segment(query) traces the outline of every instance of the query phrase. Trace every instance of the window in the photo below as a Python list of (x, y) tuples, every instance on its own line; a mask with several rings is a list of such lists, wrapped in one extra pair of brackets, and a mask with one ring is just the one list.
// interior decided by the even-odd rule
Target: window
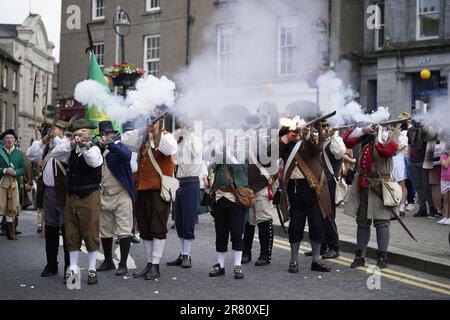
[(17, 108), (15, 104), (13, 104), (12, 109), (12, 123), (11, 127), (17, 130), (17, 126), (16, 128), (17, 123), (17, 119), (16, 114), (17, 110), (16, 110)]
[(382, 1), (381, 2), (377, 1), (378, 2), (373, 3), (379, 7), (381, 16), (377, 18), (377, 22), (379, 22), (379, 29), (374, 29), (374, 48), (375, 50), (379, 50), (383, 48), (385, 39), (384, 37), (385, 17), (385, 3), (386, 2)]
[(104, 67), (104, 42), (99, 42), (101, 43), (94, 43), (94, 47), (93, 49), (98, 63), (100, 67)]
[(2, 105), (1, 120), (1, 130), (2, 132), (6, 130), (6, 120), (7, 114), (6, 116), (7, 107), (7, 103), (5, 100)]
[(278, 56), (278, 75), (287, 75), (296, 73), (297, 69), (297, 46), (298, 24), (298, 17), (284, 17), (279, 19)]
[(439, 38), (439, 27), (440, 5), (440, 0), (417, 0), (417, 32), (416, 36), (418, 40), (434, 39)]
[(159, 11), (160, 9), (160, 0), (145, 0), (147, 1), (146, 6), (146, 11), (148, 12), (155, 11)]
[(160, 70), (159, 66), (160, 62), (160, 35), (152, 35), (150, 36), (146, 36), (145, 39), (144, 65), (144, 69), (146, 73), (152, 75), (156, 77), (160, 77)]
[(218, 76), (223, 79), (231, 78), (233, 74), (233, 47), (234, 27), (231, 25), (219, 25), (218, 30), (217, 56), (217, 61), (218, 63), (217, 68), (218, 72)]
[(101, 19), (105, 18), (105, 1), (107, 0), (93, 0), (92, 3), (92, 19)]
[(17, 92), (17, 70), (14, 70), (13, 75), (12, 90), (13, 92)]
[(7, 88), (8, 73), (8, 69), (5, 65), (3, 68), (2, 80), (2, 84), (3, 88)]

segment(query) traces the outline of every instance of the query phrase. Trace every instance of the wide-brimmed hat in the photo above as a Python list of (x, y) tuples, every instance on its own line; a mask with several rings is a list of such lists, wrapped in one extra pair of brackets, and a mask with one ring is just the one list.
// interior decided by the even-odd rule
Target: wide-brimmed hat
[(54, 123), (56, 127), (57, 126), (63, 129), (68, 129), (70, 126), (70, 122), (68, 122), (61, 120), (56, 120), (56, 123), (54, 119), (47, 118), (44, 122), (45, 122), (45, 124), (49, 126), (53, 126)]
[(70, 131), (73, 132), (77, 131), (81, 129), (96, 129), (97, 127), (93, 122), (83, 119), (78, 119), (71, 123)]
[(116, 134), (119, 132), (115, 130), (114, 129), (113, 125), (111, 121), (102, 121), (100, 122), (99, 123), (99, 131), (100, 135), (109, 134), (107, 133), (112, 133)]
[(6, 135), (12, 135), (16, 138), (14, 139), (18, 139), (18, 137), (14, 130), (13, 129), (9, 129), (0, 134), (0, 140), (3, 140), (4, 139)]
[(399, 116), (397, 117), (400, 119), (411, 119), (411, 114), (408, 112), (401, 112)]

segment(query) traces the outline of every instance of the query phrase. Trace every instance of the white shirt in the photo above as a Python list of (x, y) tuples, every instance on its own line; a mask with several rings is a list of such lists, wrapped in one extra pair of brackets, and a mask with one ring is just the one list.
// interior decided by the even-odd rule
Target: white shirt
[[(39, 164), (43, 161), (43, 155), (46, 145), (40, 140), (34, 141), (32, 145), (28, 148), (26, 155), (30, 161)], [(54, 167), (55, 163), (54, 159), (51, 155), (43, 170), (43, 179), (45, 186), (50, 187), (54, 187), (55, 185), (54, 172), (55, 174)], [(65, 138), (54, 137), (53, 142), (55, 146), (62, 143), (69, 141)]]
[(204, 181), (205, 180), (203, 179), (208, 177), (208, 170), (207, 166), (206, 161), (202, 161), (201, 169), (201, 173), (199, 177), (200, 178), (199, 183), (200, 181), (200, 189), (205, 189)]
[(190, 177), (199, 177), (202, 173), (202, 162), (203, 164), (202, 155), (202, 141), (192, 133), (191, 134), (183, 136), (183, 141), (178, 145), (177, 158), (176, 162), (178, 166), (177, 173), (177, 178)]
[[(93, 146), (88, 150), (85, 148), (80, 148), (80, 152), (77, 157), (83, 156), (85, 161), (88, 166), (95, 168), (101, 166), (103, 162), (103, 158), (100, 150), (98, 146)], [(69, 160), (72, 150), (72, 148), (68, 140), (64, 142), (57, 145), (52, 151), (52, 157), (63, 162), (64, 163), (68, 164)]]

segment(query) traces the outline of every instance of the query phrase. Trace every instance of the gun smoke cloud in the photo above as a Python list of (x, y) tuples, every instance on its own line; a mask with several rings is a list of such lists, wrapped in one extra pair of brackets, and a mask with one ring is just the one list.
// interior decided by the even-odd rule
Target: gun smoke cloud
[(337, 111), (336, 116), (330, 119), (330, 122), (336, 125), (340, 125), (351, 124), (359, 122), (368, 123), (377, 123), (389, 119), (390, 115), (388, 108), (380, 106), (374, 112), (367, 114), (363, 111), (363, 107), (358, 102), (354, 100), (355, 93), (350, 86), (346, 87), (341, 79), (332, 71), (328, 71), (328, 72), (320, 76), (317, 81), (320, 95), (320, 104), (321, 110), (327, 113), (335, 110)]

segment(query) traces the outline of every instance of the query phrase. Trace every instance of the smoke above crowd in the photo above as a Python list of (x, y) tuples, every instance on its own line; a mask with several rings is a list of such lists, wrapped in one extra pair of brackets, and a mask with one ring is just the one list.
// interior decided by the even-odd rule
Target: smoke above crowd
[(413, 116), (413, 120), (421, 123), (430, 133), (434, 134), (438, 134), (440, 139), (446, 142), (448, 147), (450, 144), (450, 137), (449, 116), (450, 98), (446, 96), (444, 97), (439, 97), (432, 100), (428, 109), (426, 113), (417, 114)]
[[(378, 122), (388, 119), (390, 115), (387, 108), (380, 107), (370, 114), (365, 114), (364, 108), (354, 99), (354, 91), (344, 85), (343, 81), (332, 71), (322, 75), (318, 78), (319, 101), (320, 111), (316, 104), (316, 89), (308, 87), (305, 80), (312, 67), (322, 63), (317, 47), (327, 42), (317, 38), (314, 28), (315, 23), (321, 19), (326, 21), (329, 11), (328, 2), (304, 0), (294, 1), (248, 0), (229, 3), (219, 6), (203, 30), (203, 39), (201, 49), (197, 52), (192, 52), (189, 65), (179, 70), (174, 76), (174, 82), (163, 76), (160, 80), (152, 76), (138, 81), (135, 90), (129, 91), (127, 99), (108, 94), (99, 84), (87, 80), (78, 84), (75, 93), (75, 98), (82, 103), (102, 107), (109, 117), (124, 122), (128, 120), (144, 118), (158, 105), (165, 104), (177, 118), (187, 116), (204, 122), (205, 127), (216, 127), (226, 121), (241, 129), (248, 115), (260, 113), (261, 117), (267, 116), (268, 111), (260, 106), (272, 104), (276, 107), (275, 117), (288, 115), (288, 106), (300, 102), (306, 102), (316, 107), (310, 108), (301, 103), (303, 114), (294, 114), (302, 117), (317, 115), (318, 111), (326, 112), (337, 111), (337, 116), (330, 119), (332, 123), (341, 125), (358, 122)], [(292, 74), (287, 77), (280, 76), (276, 81), (274, 75), (279, 74), (280, 60), (293, 57)], [(292, 46), (292, 51), (286, 51), (286, 55), (283, 59), (279, 44), (283, 36)], [(282, 90), (289, 86), (296, 86), (293, 95)], [(195, 24), (191, 31), (197, 30)]]
[(74, 95), (75, 99), (85, 105), (101, 107), (108, 115), (112, 119), (124, 122), (130, 120), (142, 117), (146, 117), (158, 106), (165, 105), (170, 107), (174, 104), (175, 98), (175, 83), (163, 76), (159, 79), (150, 75), (148, 77), (139, 79), (136, 84), (136, 89), (128, 91), (126, 99), (121, 96), (110, 94), (105, 86), (94, 80), (86, 80), (79, 83), (76, 86)]
[(350, 86), (345, 86), (343, 82), (332, 70), (318, 77), (317, 83), (320, 95), (320, 107), (322, 111), (328, 112), (337, 111), (336, 116), (328, 120), (333, 124), (338, 125), (351, 124), (360, 122), (363, 123), (375, 123), (384, 121), (390, 118), (390, 114), (388, 108), (379, 106), (373, 113), (365, 113), (362, 106), (355, 100), (355, 93)]

